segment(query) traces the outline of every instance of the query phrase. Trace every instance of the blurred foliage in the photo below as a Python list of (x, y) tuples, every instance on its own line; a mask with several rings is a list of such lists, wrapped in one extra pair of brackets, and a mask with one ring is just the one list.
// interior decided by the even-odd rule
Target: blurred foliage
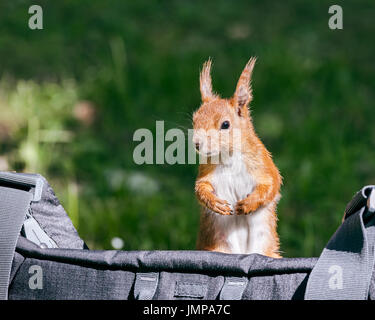
[[(209, 57), (214, 58), (213, 83), (216, 91), (225, 96), (232, 95), (237, 78), (249, 57), (255, 55), (258, 59), (253, 78), (254, 100), (251, 106), (256, 130), (272, 154), (284, 178), (281, 201), (278, 208), (281, 248), (285, 256), (307, 256), (318, 255), (340, 222), (346, 204), (354, 193), (365, 184), (375, 184), (375, 150), (374, 103), (375, 97), (374, 30), (375, 4), (372, 0), (343, 2), (344, 30), (334, 31), (328, 28), (328, 8), (332, 3), (328, 1), (196, 1), (113, 1), (86, 0), (34, 1), (15, 0), (0, 2), (0, 170), (39, 172), (49, 179), (83, 238), (91, 248), (111, 248), (111, 239), (118, 237), (124, 239), (124, 249), (193, 249), (199, 220), (199, 209), (193, 192), (197, 165), (150, 165), (138, 166), (132, 161), (134, 131), (139, 128), (155, 129), (155, 120), (165, 120), (166, 129), (176, 127), (191, 128), (191, 112), (199, 106), (198, 73), (203, 62)], [(28, 30), (28, 9), (31, 4), (41, 4), (44, 15), (44, 30)]]

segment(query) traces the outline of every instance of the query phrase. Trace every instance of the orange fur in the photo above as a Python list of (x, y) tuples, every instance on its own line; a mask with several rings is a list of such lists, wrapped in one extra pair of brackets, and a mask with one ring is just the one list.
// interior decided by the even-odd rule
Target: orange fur
[(211, 130), (221, 132), (220, 125), (225, 121), (229, 121), (231, 128), (226, 132), (233, 138), (233, 128), (239, 129), (241, 134), (241, 143), (237, 144), (235, 139), (231, 141), (219, 141), (213, 136), (193, 136), (194, 143), (200, 146), (199, 154), (221, 154), (222, 150), (229, 150), (230, 154), (240, 151), (247, 171), (255, 182), (254, 189), (243, 199), (238, 200), (233, 210), (227, 201), (218, 197), (212, 184), (213, 176), (215, 170), (219, 164), (208, 163), (200, 164), (195, 189), (197, 198), (202, 207), (199, 232), (197, 242), (197, 248), (203, 250), (210, 250), (230, 253), (231, 251), (228, 245), (225, 233), (218, 231), (215, 216), (206, 212), (207, 209), (221, 215), (248, 215), (268, 205), (272, 207), (272, 212), (267, 221), (268, 226), (270, 231), (263, 254), (272, 257), (279, 257), (279, 238), (276, 230), (277, 226), (276, 206), (282, 181), (280, 174), (272, 159), (272, 157), (254, 131), (248, 106), (252, 99), (251, 76), (256, 59), (252, 58), (245, 67), (240, 77), (233, 97), (229, 99), (223, 99), (212, 92), (210, 72), (211, 60), (205, 63), (200, 76), (200, 85), (203, 105), (193, 114), (193, 122), (194, 130), (202, 129), (206, 131)]

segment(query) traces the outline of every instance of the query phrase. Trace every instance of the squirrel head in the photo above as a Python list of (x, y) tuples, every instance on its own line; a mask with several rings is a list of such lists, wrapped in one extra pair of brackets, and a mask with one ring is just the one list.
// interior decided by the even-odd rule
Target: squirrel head
[(202, 100), (201, 106), (193, 115), (193, 126), (194, 130), (193, 139), (193, 143), (198, 153), (206, 157), (211, 157), (221, 155), (225, 152), (231, 154), (235, 151), (241, 151), (242, 146), (241, 139), (246, 131), (247, 135), (252, 128), (251, 119), (248, 106), (252, 99), (251, 76), (257, 58), (251, 58), (248, 62), (243, 70), (239, 79), (233, 96), (228, 99), (224, 99), (213, 92), (210, 72), (212, 63), (210, 59), (204, 63), (200, 76), (200, 88)]

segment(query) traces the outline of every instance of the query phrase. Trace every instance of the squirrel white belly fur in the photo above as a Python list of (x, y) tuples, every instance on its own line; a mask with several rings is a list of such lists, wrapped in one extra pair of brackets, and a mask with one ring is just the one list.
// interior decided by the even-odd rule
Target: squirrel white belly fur
[(248, 105), (252, 99), (252, 93), (250, 82), (255, 59), (250, 59), (239, 79), (234, 96), (230, 99), (223, 99), (212, 92), (210, 73), (211, 61), (205, 63), (200, 76), (200, 85), (203, 105), (193, 114), (193, 122), (194, 130), (193, 141), (199, 154), (208, 161), (200, 164), (195, 188), (196, 196), (202, 207), (200, 226), (197, 243), (197, 249), (244, 254), (257, 253), (273, 257), (279, 257), (279, 239), (276, 230), (277, 225), (276, 206), (280, 198), (281, 177), (277, 168), (273, 162), (270, 154), (255, 133), (249, 112)]
[[(211, 214), (213, 220), (216, 220), (216, 224), (217, 232), (227, 238), (227, 242), (231, 253), (243, 253), (247, 254), (254, 253), (258, 253), (262, 254), (265, 250), (267, 244), (267, 238), (271, 236), (271, 232), (268, 221), (272, 212), (272, 208), (278, 200), (277, 196), (275, 200), (265, 207), (258, 209), (250, 215), (235, 215), (227, 216), (219, 215), (206, 207), (206, 214)], [(255, 185), (255, 181), (248, 172), (241, 158), (240, 154), (236, 153), (222, 164), (217, 165), (213, 174), (212, 184), (215, 190), (215, 193), (219, 198), (227, 201), (234, 212), (235, 204), (239, 201), (247, 197), (247, 195), (253, 191)]]

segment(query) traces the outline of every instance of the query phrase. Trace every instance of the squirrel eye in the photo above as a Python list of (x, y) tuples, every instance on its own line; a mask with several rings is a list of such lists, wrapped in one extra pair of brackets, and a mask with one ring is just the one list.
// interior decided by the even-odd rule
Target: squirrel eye
[(224, 121), (221, 126), (221, 129), (228, 129), (230, 125), (229, 121)]

